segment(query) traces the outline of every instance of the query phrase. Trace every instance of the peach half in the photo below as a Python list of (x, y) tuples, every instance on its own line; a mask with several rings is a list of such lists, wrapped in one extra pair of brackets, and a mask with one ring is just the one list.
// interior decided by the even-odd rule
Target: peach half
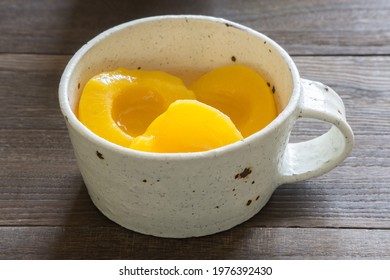
[(195, 97), (192, 91), (187, 89), (181, 79), (161, 71), (152, 71), (130, 70), (121, 68), (114, 71), (98, 74), (88, 81), (84, 88), (79, 102), (78, 115), (79, 120), (93, 132), (99, 136), (111, 142), (125, 147), (129, 147), (134, 138), (144, 133), (146, 129), (154, 119), (166, 111), (170, 104), (179, 99), (194, 99)]
[(276, 103), (273, 95), (266, 81), (255, 71), (243, 65), (231, 65), (218, 68), (207, 73), (202, 76), (189, 87), (195, 94), (197, 100), (213, 107), (228, 115), (245, 138), (260, 130), (270, 123), (277, 115)]
[(241, 134), (230, 119), (230, 118), (218, 110), (212, 107), (195, 100), (179, 100), (172, 103), (167, 110), (152, 122), (144, 134), (135, 138), (130, 147), (130, 148), (143, 151), (160, 153), (165, 152), (169, 153), (184, 152), (197, 152), (209, 150), (224, 146), (243, 139)]

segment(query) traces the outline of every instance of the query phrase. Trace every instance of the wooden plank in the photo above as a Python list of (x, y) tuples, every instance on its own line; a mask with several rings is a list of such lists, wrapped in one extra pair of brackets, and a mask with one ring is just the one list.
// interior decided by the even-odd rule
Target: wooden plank
[[(93, 225), (104, 225), (110, 222), (97, 211), (90, 200), (77, 167), (66, 131), (52, 131), (48, 132), (30, 130), (28, 134), (20, 130), (6, 132), (5, 143), (1, 144), (0, 168), (0, 225), (79, 225), (86, 223)], [(265, 208), (249, 222), (247, 226), (301, 226), (334, 227), (353, 226), (369, 228), (390, 228), (390, 190), (387, 185), (390, 180), (390, 149), (387, 143), (390, 137), (380, 137), (360, 136), (352, 154), (342, 165), (322, 177), (295, 184), (290, 184), (279, 187)], [(381, 147), (375, 147), (375, 143)]]
[(54, 1), (44, 0), (30, 1), (16, 0), (3, 0), (0, 4), (0, 53), (36, 53), (69, 54), (73, 53), (89, 40), (101, 32), (115, 25), (134, 19), (150, 16), (165, 14), (202, 14), (226, 18), (246, 25), (266, 34), (277, 41), (290, 52), (296, 54), (390, 54), (390, 27), (388, 19), (390, 12), (390, 2), (386, 0), (350, 0), (336, 1), (320, 0), (314, 1), (310, 0), (296, 1), (280, 0), (271, 2), (252, 0), (243, 2), (232, 0), (225, 1), (221, 4), (214, 1), (205, 0), (192, 2), (151, 0), (147, 1), (64, 1), (58, 0)]
[[(4, 54), (0, 56), (0, 102), (7, 105), (0, 108), (0, 226), (15, 225), (61, 225), (72, 226), (88, 224), (104, 226), (113, 224), (99, 213), (90, 200), (78, 170), (62, 116), (58, 107), (57, 90), (59, 78), (69, 56), (46, 55), (25, 55)], [(354, 130), (356, 137), (355, 147), (350, 157), (340, 166), (326, 175), (301, 183), (285, 185), (278, 188), (268, 204), (259, 214), (245, 224), (245, 227), (273, 226), (390, 228), (390, 192), (388, 185), (390, 177), (390, 115), (388, 108), (390, 101), (388, 90), (390, 86), (390, 57), (377, 57), (294, 57), (303, 77), (322, 81), (337, 90), (345, 102), (349, 121)], [(293, 137), (296, 142), (320, 134), (323, 128), (319, 123), (303, 122), (297, 124)]]
[[(347, 117), (356, 135), (375, 135), (384, 134), (388, 135), (390, 132), (390, 112), (387, 105), (390, 104), (390, 96), (387, 91), (390, 86), (390, 57), (383, 57), (379, 56), (369, 57), (360, 57), (344, 56), (342, 57), (293, 57), (301, 74), (301, 77), (322, 82), (333, 88), (342, 98), (346, 108), (347, 113)], [(306, 130), (304, 133), (311, 133)]]
[(4, 104), (0, 111), (0, 129), (41, 129), (45, 130), (50, 129), (65, 129), (65, 124), (63, 119), (60, 114), (58, 98), (58, 87), (61, 75), (70, 57), (66, 56), (25, 55), (20, 55), (0, 54), (0, 104)]
[(218, 234), (199, 238), (181, 239), (164, 239), (138, 234), (121, 228), (103, 227), (68, 227), (64, 228), (50, 227), (0, 227), (0, 259), (390, 259), (390, 230), (334, 229), (292, 228), (237, 228)]
[[(323, 82), (336, 90), (343, 99), (347, 110), (347, 116), (356, 134), (377, 135), (390, 133), (390, 113), (388, 106), (390, 99), (388, 92), (390, 85), (390, 57), (371, 56), (367, 57), (294, 57), (302, 77)], [(43, 55), (24, 55), (0, 54), (0, 104), (7, 104), (0, 112), (0, 128), (9, 129), (66, 129), (58, 107), (58, 86), (61, 74), (71, 56)], [(317, 133), (316, 130), (305, 130), (303, 125), (300, 132), (306, 134)]]

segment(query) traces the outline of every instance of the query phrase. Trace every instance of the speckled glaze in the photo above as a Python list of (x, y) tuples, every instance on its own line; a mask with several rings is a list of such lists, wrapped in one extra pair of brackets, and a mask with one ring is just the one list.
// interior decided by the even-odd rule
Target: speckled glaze
[[(276, 188), (282, 184), (318, 176), (332, 169), (350, 153), (353, 143), (353, 134), (345, 118), (344, 106), (339, 96), (330, 88), (320, 83), (301, 79), (293, 61), (282, 48), (266, 36), (246, 27), (223, 19), (201, 16), (164, 16), (141, 19), (120, 25), (102, 33), (82, 47), (69, 62), (63, 74), (59, 88), (60, 105), (65, 118), (80, 170), (93, 202), (107, 217), (126, 228), (139, 232), (156, 236), (181, 238), (207, 235), (229, 229), (251, 218), (265, 205)], [(280, 114), (273, 122), (261, 131), (239, 142), (207, 152), (166, 154), (146, 153), (123, 148), (98, 137), (81, 124), (74, 113), (83, 87), (92, 76), (101, 72), (123, 67), (131, 69), (162, 70), (181, 77), (189, 83), (205, 72), (220, 66), (234, 63), (244, 64), (256, 70), (265, 77), (279, 104)], [(331, 123), (333, 127), (322, 136), (303, 143), (288, 143), (291, 130), (298, 118), (312, 118)]]

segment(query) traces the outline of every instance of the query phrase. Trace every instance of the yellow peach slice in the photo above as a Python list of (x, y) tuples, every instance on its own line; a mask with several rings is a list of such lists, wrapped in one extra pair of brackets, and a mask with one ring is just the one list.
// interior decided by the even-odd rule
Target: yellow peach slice
[(79, 102), (78, 115), (79, 120), (93, 132), (99, 136), (109, 141), (122, 146), (128, 147), (135, 137), (142, 134), (153, 120), (167, 109), (170, 104), (176, 100), (181, 99), (194, 99), (195, 97), (192, 91), (188, 90), (180, 79), (176, 77), (160, 71), (152, 71), (128, 70), (121, 68), (117, 70), (109, 72), (104, 72), (90, 79), (84, 88)]
[(243, 139), (242, 135), (237, 129), (229, 117), (212, 107), (195, 100), (178, 100), (171, 104), (167, 110), (152, 122), (143, 135), (136, 137), (130, 146), (133, 149), (142, 151), (162, 153), (187, 152), (195, 152), (204, 151), (224, 146)]
[(277, 115), (276, 104), (272, 93), (265, 80), (255, 71), (243, 65), (231, 65), (218, 68), (207, 73), (201, 77), (190, 86), (190, 89), (194, 91), (197, 100), (218, 109), (229, 116), (243, 136), (246, 137), (260, 130), (270, 123)]

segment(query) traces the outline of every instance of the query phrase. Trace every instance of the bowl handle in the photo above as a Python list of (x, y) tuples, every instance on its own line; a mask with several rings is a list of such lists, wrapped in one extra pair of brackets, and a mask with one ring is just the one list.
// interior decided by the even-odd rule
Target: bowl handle
[(299, 113), (298, 118), (309, 118), (324, 121), (332, 124), (332, 127), (325, 134), (308, 141), (297, 143), (288, 143), (282, 160), (280, 165), (281, 183), (294, 182), (304, 180), (324, 174), (334, 168), (345, 159), (352, 150), (354, 138), (352, 130), (346, 120), (345, 113), (345, 108), (342, 100), (337, 93), (327, 86), (321, 83), (304, 79), (301, 79), (302, 89), (301, 98), (299, 104)]

